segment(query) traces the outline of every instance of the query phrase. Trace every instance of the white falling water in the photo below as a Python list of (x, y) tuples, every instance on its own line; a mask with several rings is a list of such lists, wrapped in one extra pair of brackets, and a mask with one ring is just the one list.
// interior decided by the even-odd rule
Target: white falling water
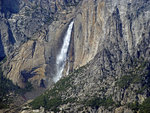
[(57, 70), (56, 75), (53, 79), (55, 83), (62, 77), (62, 75), (64, 68), (67, 58), (67, 54), (70, 42), (72, 29), (73, 27), (74, 22), (72, 21), (69, 25), (68, 29), (65, 36), (63, 44), (61, 50), (56, 59), (56, 72)]

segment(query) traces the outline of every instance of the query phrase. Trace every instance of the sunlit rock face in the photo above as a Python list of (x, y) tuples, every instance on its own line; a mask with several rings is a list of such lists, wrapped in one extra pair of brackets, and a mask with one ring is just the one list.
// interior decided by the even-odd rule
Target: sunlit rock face
[[(69, 59), (64, 67), (66, 71), (69, 63), (71, 69), (75, 69), (88, 63), (92, 60), (96, 62), (95, 58), (99, 58), (97, 66), (93, 66), (93, 70), (100, 70), (90, 73), (95, 73), (106, 76), (110, 74), (120, 75), (120, 65), (133, 55), (136, 57), (140, 57), (141, 56), (149, 60), (148, 54), (149, 56), (149, 19), (150, 15), (149, 10), (149, 1), (147, 0), (83, 0), (78, 3), (78, 0), (49, 0), (51, 1), (43, 0), (35, 0), (27, 1), (29, 0), (24, 0), (19, 3), (19, 12), (14, 12), (7, 16), (1, 13), (1, 22), (0, 26), (1, 32), (0, 34), (1, 38), (0, 44), (1, 53), (5, 54), (9, 56), (8, 61), (6, 65), (5, 75), (12, 80), (16, 84), (23, 87), (26, 79), (32, 83), (38, 85), (44, 80), (44, 84), (48, 87), (48, 84), (53, 82), (53, 78), (57, 75), (58, 70), (62, 73), (61, 70), (62, 69), (57, 69), (57, 59), (60, 53), (63, 46), (64, 38), (68, 28), (69, 23), (71, 22), (72, 18), (74, 18), (74, 26), (72, 30), (71, 38), (68, 51)], [(23, 46), (27, 45), (27, 47)], [(15, 60), (20, 59), (22, 60)]]
[[(4, 69), (5, 76), (13, 81), (13, 83), (18, 85), (21, 87), (25, 87), (26, 81), (30, 82), (35, 86), (40, 86), (41, 82), (44, 81), (45, 88), (49, 86), (53, 83), (53, 79), (57, 72), (56, 69), (56, 57), (59, 53), (61, 49), (66, 32), (69, 24), (74, 16), (75, 8), (78, 2), (69, 1), (65, 2), (61, 0), (59, 1), (52, 0), (48, 1), (38, 0), (40, 1), (30, 0), (32, 1), (24, 0), (19, 2), (19, 12), (11, 12), (9, 11), (5, 13), (1, 12), (1, 24), (0, 28), (1, 32), (0, 50), (2, 58), (5, 54), (8, 58), (8, 61), (5, 66), (8, 67)], [(36, 60), (36, 55), (39, 55)], [(8, 11), (9, 9), (7, 6), (6, 8)], [(15, 60), (19, 58), (21, 60)]]
[[(148, 0), (83, 0), (77, 8), (74, 19), (73, 38), (71, 45), (73, 45), (73, 52), (72, 56), (70, 55), (74, 59), (72, 63), (75, 68), (80, 68), (74, 71), (67, 77), (59, 81), (59, 83), (51, 90), (46, 94), (52, 98), (48, 102), (54, 99), (60, 98), (65, 102), (55, 107), (66, 112), (76, 112), (80, 111), (83, 112), (106, 113), (125, 113), (134, 112), (132, 108), (128, 108), (129, 103), (133, 103), (131, 105), (140, 104), (149, 97), (150, 93), (149, 83), (150, 79), (150, 36), (150, 1)], [(51, 95), (55, 91), (55, 96)], [(68, 99), (74, 100), (69, 102)], [(54, 108), (50, 108), (51, 111)]]
[[(69, 81), (62, 81), (66, 83), (60, 93), (57, 89), (59, 86), (55, 89), (61, 99), (73, 99), (81, 100), (81, 102), (65, 104), (57, 107), (61, 109), (66, 107), (67, 112), (78, 112), (81, 106), (84, 110), (90, 110), (85, 112), (110, 112), (103, 107), (96, 109), (91, 108), (87, 109), (82, 105), (77, 105), (89, 99), (90, 96), (93, 97), (97, 96), (101, 98), (112, 97), (113, 101), (120, 104), (123, 108), (119, 108), (115, 110), (115, 105), (113, 111), (119, 112), (119, 111), (123, 112), (124, 109), (128, 112), (132, 111), (125, 108), (126, 103), (132, 103), (137, 102), (142, 103), (150, 94), (149, 84), (150, 78), (150, 63), (150, 32), (150, 0), (83, 0), (79, 2), (79, 0), (19, 0), (19, 12), (16, 6), (12, 9), (8, 7), (12, 5), (12, 1), (5, 7), (6, 11), (5, 13), (2, 6), (3, 3), (0, 1), (0, 7), (1, 11), (0, 16), (0, 56), (8, 55), (8, 60), (4, 65), (4, 75), (8, 78), (21, 87), (25, 87), (27, 81), (32, 83), (35, 87), (40, 86), (44, 86), (47, 88), (59, 80), (63, 75), (63, 73), (67, 73), (70, 71), (72, 74), (68, 77)], [(73, 69), (75, 69), (80, 68), (73, 73)], [(74, 20), (74, 24), (72, 23), (72, 19)]]
[[(9, 31), (7, 31), (6, 30), (6, 35), (1, 35), (2, 43), (2, 44), (4, 47), (4, 51), (7, 57), (11, 52), (17, 48), (27, 41), (33, 38), (33, 35), (37, 34), (42, 29), (44, 29), (48, 34), (48, 26), (54, 21), (58, 21), (59, 19), (64, 20), (62, 19), (66, 19), (66, 15), (67, 15), (72, 12), (72, 10), (79, 2), (79, 0), (70, 1), (56, 0), (1, 0), (0, 3), (0, 21), (7, 25), (4, 26), (1, 22), (1, 28), (4, 28), (5, 30), (8, 28)], [(8, 43), (10, 40), (14, 40), (14, 44)], [(2, 31), (1, 34), (5, 33), (5, 31)], [(12, 46), (10, 50), (9, 47), (9, 46)], [(7, 35), (11, 35), (9, 36), (7, 38)]]
[(150, 14), (149, 9), (149, 1), (145, 0), (139, 0), (141, 1), (135, 0), (105, 0), (107, 1), (99, 0), (88, 0), (83, 0), (82, 5), (77, 9), (79, 9), (76, 14), (75, 20), (74, 33), (74, 47), (75, 55), (74, 68), (79, 67), (85, 64), (95, 57), (98, 51), (99, 51), (106, 47), (111, 47), (113, 43), (114, 45), (119, 44), (120, 51), (122, 52), (122, 57), (124, 60), (127, 55), (132, 55), (135, 49), (138, 45), (143, 39), (143, 34), (145, 38), (146, 37), (149, 37), (148, 28), (149, 30), (149, 18), (148, 18)]

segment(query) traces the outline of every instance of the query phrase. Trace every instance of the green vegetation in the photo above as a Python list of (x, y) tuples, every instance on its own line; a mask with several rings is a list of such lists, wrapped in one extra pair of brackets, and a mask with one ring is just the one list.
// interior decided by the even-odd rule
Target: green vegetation
[(46, 110), (50, 109), (55, 112), (59, 111), (58, 110), (58, 106), (62, 105), (63, 104), (72, 103), (77, 102), (77, 99), (72, 97), (68, 98), (64, 98), (62, 99), (61, 95), (67, 95), (67, 89), (71, 88), (75, 88), (76, 87), (72, 85), (72, 80), (73, 82), (72, 77), (74, 76), (78, 73), (82, 71), (84, 71), (82, 70), (86, 68), (84, 67), (86, 66), (82, 67), (76, 70), (68, 76), (63, 78), (56, 83), (54, 87), (50, 90), (45, 92), (44, 94), (40, 96), (35, 99), (30, 104), (30, 106), (34, 109), (40, 108), (41, 106), (45, 108)]
[(36, 98), (31, 104), (32, 108), (35, 109), (42, 107), (41, 106), (48, 110), (49, 109), (50, 109), (56, 112), (57, 111), (58, 111), (57, 107), (62, 104), (62, 99), (58, 96), (51, 98), (47, 95), (45, 94), (46, 95), (42, 95)]
[(55, 84), (55, 86), (49, 91), (47, 91), (42, 95), (38, 97), (32, 102), (30, 104), (34, 110), (35, 109), (40, 108), (40, 106), (41, 106), (48, 110), (49, 109), (53, 110), (55, 112), (59, 111), (58, 110), (58, 108), (57, 107), (63, 104), (71, 103), (76, 101), (76, 99), (75, 98), (71, 98), (63, 99), (62, 101), (60, 94), (64, 92), (70, 87), (72, 87), (70, 83), (71, 76), (69, 76), (64, 78), (63, 78)]
[(89, 64), (85, 65), (75, 70), (74, 70), (73, 74), (77, 74), (82, 73), (86, 68), (87, 70), (88, 65)]
[(139, 113), (150, 113), (150, 97), (149, 97), (141, 104), (140, 105), (137, 101), (133, 103), (129, 103), (128, 105), (128, 109), (129, 108), (135, 112), (133, 113), (137, 113), (139, 110)]
[(149, 85), (150, 84), (144, 84), (142, 88), (136, 91), (135, 90), (136, 94), (143, 94), (145, 90), (150, 88)]
[(127, 105), (128, 107), (129, 108), (135, 112), (136, 113), (139, 109), (139, 103), (137, 101), (133, 103), (130, 103)]
[(10, 92), (14, 92), (14, 93), (22, 95), (27, 92), (32, 90), (32, 86), (31, 83), (27, 82), (27, 84), (25, 88), (23, 89), (13, 84), (12, 81), (3, 77), (2, 73), (1, 71), (0, 78), (0, 109), (5, 108), (6, 108), (11, 101), (10, 100), (9, 94)]
[(112, 107), (115, 103), (112, 98), (113, 97), (107, 97), (109, 98), (103, 97), (105, 98), (96, 97), (94, 97), (90, 99), (84, 102), (86, 103), (83, 103), (87, 106), (91, 106), (93, 108), (100, 108), (98, 107), (103, 106), (107, 109), (110, 107)]
[(70, 103), (72, 103), (77, 102), (77, 98), (67, 98), (64, 102), (65, 104)]
[(140, 113), (150, 113), (150, 97), (146, 99), (140, 106)]
[(3, 78), (3, 73), (1, 67), (2, 63), (6, 62), (7, 58), (5, 58), (1, 61), (0, 66), (0, 109), (8, 107), (9, 103), (11, 102), (10, 93), (11, 92), (18, 94), (22, 94), (21, 95), (28, 91), (31, 91), (32, 89), (32, 87), (31, 83), (27, 82), (26, 87), (23, 89), (13, 84), (12, 81), (4, 77)]
[(117, 85), (121, 88), (128, 88), (131, 83), (132, 82), (134, 77), (131, 75), (125, 75), (121, 77), (119, 81), (117, 81)]
[(38, 97), (32, 102), (29, 104), (31, 105), (33, 109), (37, 109), (41, 107), (41, 106), (45, 108), (47, 110), (51, 109), (51, 110), (55, 112), (59, 111), (58, 106), (62, 105), (63, 104), (72, 103), (76, 101), (76, 98), (68, 98), (63, 100), (62, 101), (61, 96), (57, 95), (59, 94), (53, 95), (53, 93), (47, 92), (46, 93)]
[(32, 84), (31, 83), (27, 81), (26, 84), (25, 88), (20, 88), (20, 87), (16, 85), (12, 85), (14, 86), (14, 90), (12, 90), (16, 92), (15, 93), (22, 95), (27, 92), (31, 91), (33, 88)]
[(121, 106), (121, 101), (117, 101), (115, 104), (115, 105), (117, 108)]
[(125, 76), (124, 74), (116, 83), (116, 86), (117, 84), (120, 88), (124, 88), (125, 89), (129, 87), (131, 83), (132, 84), (137, 84), (139, 83), (143, 85), (142, 89), (138, 89), (140, 90), (136, 92), (139, 93), (143, 93), (144, 90), (149, 87), (150, 83), (149, 86), (146, 82), (145, 84), (145, 79), (146, 79), (150, 72), (149, 68), (148, 67), (148, 62), (144, 61), (143, 59), (141, 60), (142, 59), (138, 60), (134, 59), (130, 65), (131, 65), (130, 69), (125, 72)]

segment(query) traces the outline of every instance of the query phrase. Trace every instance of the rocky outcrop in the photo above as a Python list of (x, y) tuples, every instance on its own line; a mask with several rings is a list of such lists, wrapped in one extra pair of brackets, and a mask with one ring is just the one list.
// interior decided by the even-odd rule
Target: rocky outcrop
[(18, 13), (19, 11), (19, 7), (20, 9), (19, 4), (19, 0), (12, 0), (14, 1), (10, 0), (2, 0), (1, 3), (1, 12), (5, 14), (5, 16), (8, 16), (9, 13)]
[[(150, 14), (149, 6), (150, 2), (147, 0), (126, 0), (112, 0), (106, 1), (100, 0), (90, 1), (84, 0), (78, 7), (75, 18), (73, 35), (74, 55), (74, 59), (73, 66), (78, 69), (76, 70), (67, 77), (63, 78), (52, 88), (36, 99), (31, 103), (32, 108), (36, 109), (42, 106), (47, 110), (51, 111), (82, 112), (96, 112), (105, 113), (114, 112), (118, 113), (123, 112), (136, 112), (142, 110), (139, 108), (146, 99), (149, 98), (150, 90), (149, 88), (150, 72), (149, 73), (150, 65), (149, 53), (150, 33), (149, 35), (150, 28), (149, 24), (150, 20), (149, 18)], [(36, 104), (40, 102), (39, 101), (44, 103), (40, 104)]]
[[(22, 46), (18, 51), (17, 53), (16, 51), (14, 56), (9, 63), (10, 67), (9, 68), (9, 73), (7, 74), (7, 78), (11, 79), (12, 81), (22, 87), (24, 87), (23, 86), (22, 82), (31, 81), (32, 84), (40, 86), (41, 82), (41, 81), (45, 79), (45, 69), (46, 65), (44, 65), (45, 63), (44, 51), (44, 47), (42, 42), (30, 41), (26, 43), (22, 45)], [(30, 70), (33, 69), (34, 67), (34, 70)], [(38, 83), (33, 83), (36, 82)], [(21, 75), (23, 76), (20, 76)]]
[(148, 28), (149, 30), (149, 17), (148, 19), (149, 12), (148, 7), (149, 9), (148, 2), (149, 1), (123, 1), (125, 0), (117, 1), (105, 1), (97, 0), (95, 1), (83, 1), (82, 6), (80, 6), (75, 19), (75, 28), (74, 32), (75, 38), (75, 67), (81, 66), (85, 64), (95, 57), (98, 51), (105, 47), (117, 43), (122, 52), (124, 58), (125, 57), (129, 54), (132, 55), (134, 50), (143, 38), (143, 34), (147, 36), (145, 37), (149, 37)]
[[(9, 19), (3, 19), (9, 24), (3, 24), (6, 25), (3, 29), (6, 30), (6, 35), (10, 30), (10, 34), (6, 37), (2, 36), (2, 50), (3, 54), (8, 56), (8, 61), (5, 65), (4, 67), (6, 67), (4, 70), (6, 77), (13, 81), (13, 83), (18, 85), (21, 87), (25, 87), (26, 80), (27, 81), (31, 82), (34, 86), (40, 86), (41, 83), (45, 85), (42, 86), (47, 87), (54, 82), (51, 79), (55, 76), (56, 72), (55, 68), (56, 56), (58, 53), (62, 44), (63, 39), (67, 29), (68, 25), (74, 16), (75, 7), (78, 3), (80, 1), (52, 1), (54, 0), (44, 2), (39, 0), (38, 2), (32, 1), (33, 2), (25, 1), (19, 2), (19, 6), (20, 8), (19, 13), (11, 13), (10, 17), (6, 17)], [(5, 43), (8, 39), (6, 38), (11, 38), (10, 41), (12, 44)], [(48, 5), (50, 4), (55, 4), (54, 11), (53, 9), (53, 5)], [(8, 27), (9, 31), (5, 28)], [(42, 12), (45, 11), (45, 13)], [(4, 31), (1, 32), (4, 33)], [(9, 50), (11, 49), (12, 51)]]
[(7, 55), (11, 53), (12, 51), (13, 53), (13, 51), (15, 40), (12, 33), (11, 29), (10, 29), (8, 21), (6, 19), (2, 19), (1, 17), (0, 22), (1, 25), (0, 30), (0, 44), (1, 42), (0, 47), (1, 45), (0, 52), (1, 50), (0, 55), (1, 58), (5, 57), (5, 55)]
[[(62, 79), (57, 83), (52, 88), (36, 99), (30, 104), (33, 107), (28, 109), (44, 107), (46, 110), (53, 111), (58, 111), (75, 112), (79, 111), (84, 112), (100, 112), (104, 113), (109, 112), (117, 112), (115, 113), (124, 112), (124, 113), (140, 110), (131, 107), (139, 107), (150, 94), (149, 84), (150, 78), (150, 51), (149, 47), (150, 39), (150, 28), (149, 24), (150, 20), (150, 4), (149, 0), (84, 0), (80, 2), (77, 0), (46, 0), (30, 1), (25, 0), (20, 3), (20, 8), (19, 13), (14, 12), (8, 15), (7, 11), (2, 17), (5, 29), (0, 35), (2, 40), (0, 43), (4, 46), (0, 46), (3, 56), (8, 53), (11, 54), (5, 64), (4, 68), (6, 76), (21, 87), (24, 87), (26, 81), (30, 81), (35, 86), (50, 86), (52, 82), (51, 80), (56, 72), (55, 65), (56, 56), (60, 50), (65, 32), (70, 21), (74, 18), (74, 25), (70, 47), (68, 54), (70, 57), (65, 66), (70, 65), (70, 75)], [(11, 42), (9, 44), (4, 45), (6, 42)], [(11, 48), (14, 52), (10, 52)]]
[(74, 32), (74, 51), (75, 55), (74, 68), (79, 67), (84, 65), (92, 59), (93, 59), (96, 54), (97, 54), (98, 48), (99, 43), (102, 43), (104, 34), (104, 29), (103, 31), (104, 26), (103, 24), (104, 20), (103, 15), (104, 17), (104, 7), (105, 3), (103, 2), (98, 3), (97, 1), (83, 1), (81, 6), (80, 6), (78, 11), (76, 15), (75, 21)]
[[(44, 0), (46, 1), (40, 0), (30, 0), (32, 1), (26, 0), (21, 0), (23, 1), (15, 0), (2, 0), (0, 4), (0, 15), (1, 23), (3, 19), (5, 21), (2, 23), (7, 23), (6, 25), (0, 24), (2, 25), (1, 28), (6, 30), (6, 29), (10, 30), (7, 32), (1, 31), (1, 34), (6, 33), (6, 35), (12, 35), (7, 37), (12, 39), (14, 40), (13, 44), (14, 43), (12, 50), (13, 50), (19, 47), (28, 40), (30, 40), (34, 34), (40, 32), (40, 29), (43, 28), (48, 32), (48, 25), (52, 23), (52, 21), (55, 21), (61, 19), (66, 19), (66, 17), (65, 15), (70, 13), (71, 9), (72, 9), (78, 4), (79, 0), (69, 1), (65, 0), (67, 1), (57, 0), (58, 1), (52, 0)], [(4, 50), (6, 56), (9, 56), (12, 51), (10, 50), (5, 49), (6, 48), (8, 48), (11, 44), (6, 43), (6, 41), (9, 41), (6, 37), (2, 35), (1, 37), (2, 43), (3, 41), (2, 45), (4, 46)]]

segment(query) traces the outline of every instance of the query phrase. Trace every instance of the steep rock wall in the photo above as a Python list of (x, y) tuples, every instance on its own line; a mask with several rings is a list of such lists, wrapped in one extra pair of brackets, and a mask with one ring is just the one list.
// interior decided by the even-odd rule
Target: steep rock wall
[[(39, 32), (41, 28), (45, 29), (48, 33), (48, 26), (54, 21), (58, 21), (60, 18), (65, 19), (67, 14), (71, 13), (71, 11), (79, 2), (79, 0), (68, 1), (68, 0), (65, 1), (61, 0), (16, 0), (1, 0), (0, 3), (0, 18), (2, 23), (0, 24), (2, 25), (0, 28), (2, 28), (6, 30), (8, 27), (8, 30), (10, 31), (6, 32), (1, 31), (1, 34), (5, 33), (7, 35), (2, 36), (4, 35), (1, 36), (2, 44), (4, 47), (4, 51), (6, 56), (9, 56), (12, 51), (20, 46), (28, 40), (30, 40), (33, 36), (35, 34)], [(11, 34), (12, 35), (7, 37), (12, 40), (14, 40), (13, 45), (11, 49), (12, 50), (8, 49), (11, 44), (12, 43), (8, 44), (9, 40), (8, 41), (6, 36)], [(3, 25), (3, 23), (5, 24), (7, 25)]]
[[(53, 111), (57, 110), (61, 112), (82, 112), (105, 113), (127, 113), (142, 112), (142, 109), (149, 111), (149, 104), (148, 106), (150, 95), (150, 45), (150, 1), (148, 0), (85, 0), (77, 7), (77, 11), (75, 14), (75, 19), (73, 35), (74, 62), (73, 61), (74, 67), (79, 69), (75, 70), (66, 77), (63, 78), (44, 94), (37, 98), (31, 103), (33, 108), (40, 108), (41, 104), (36, 104), (42, 100), (44, 101), (47, 96), (49, 100), (45, 102), (50, 104), (54, 100), (59, 100), (58, 104), (56, 105), (49, 106), (49, 104), (45, 104), (43, 109), (48, 109), (49, 111)], [(147, 104), (145, 108), (141, 107), (143, 102)]]
[[(48, 87), (53, 83), (52, 78), (55, 76), (56, 72), (55, 67), (56, 69), (56, 56), (61, 48), (66, 31), (71, 20), (73, 18), (74, 6), (69, 6), (72, 7), (72, 10), (63, 10), (53, 16), (59, 16), (58, 20), (53, 20), (50, 25), (46, 25), (41, 28), (29, 38), (20, 45), (19, 48), (13, 50), (12, 54), (9, 55), (8, 60), (4, 66), (4, 72), (7, 78), (8, 78), (13, 81), (13, 83), (18, 85), (21, 87), (25, 87), (26, 82), (28, 81), (32, 83), (34, 87), (39, 86), (41, 86), (41, 82), (42, 83), (44, 87)], [(8, 48), (8, 45), (4, 46)], [(64, 14), (61, 17), (60, 15)]]
[[(52, 83), (51, 78), (56, 75), (55, 64), (56, 56), (60, 49), (64, 35), (68, 25), (72, 18), (74, 18), (74, 27), (72, 33), (72, 37), (69, 54), (70, 58), (66, 66), (70, 64), (71, 70), (80, 68), (56, 84), (52, 90), (57, 95), (52, 95), (52, 98), (61, 97), (64, 103), (62, 103), (56, 108), (64, 109), (69, 112), (78, 111), (81, 107), (85, 112), (133, 112), (127, 108), (125, 104), (137, 102), (140, 104), (150, 95), (149, 83), (150, 79), (149, 65), (150, 59), (150, 45), (149, 47), (150, 39), (150, 1), (148, 0), (82, 0), (76, 8), (71, 7), (72, 11), (66, 9), (54, 16), (56, 17), (48, 27), (43, 27), (40, 32), (32, 33), (25, 33), (30, 34), (29, 39), (17, 50), (9, 57), (5, 67), (7, 67), (5, 75), (15, 83), (24, 88), (24, 83), (27, 79), (36, 86), (40, 86), (42, 80), (47, 81), (43, 84), (48, 85)], [(78, 104), (84, 101), (85, 102), (93, 97), (104, 98), (111, 97), (113, 105), (109, 107), (113, 110), (109, 111), (105, 107), (99, 106), (95, 108), (90, 107), (84, 108), (84, 106)], [(52, 1), (53, 5), (50, 9), (54, 12), (60, 11), (64, 8), (63, 5), (67, 3), (70, 7), (69, 0), (62, 1), (56, 0), (56, 2)], [(15, 22), (13, 19), (17, 18), (21, 15), (12, 15), (12, 18), (8, 21)], [(72, 98), (76, 100), (66, 105), (65, 101), (71, 101)], [(48, 3), (48, 1), (43, 4), (39, 7), (48, 7), (45, 3)], [(51, 96), (51, 92), (47, 92), (45, 97)], [(11, 28), (13, 28), (13, 24), (11, 24)], [(35, 17), (38, 18), (38, 13)], [(42, 4), (42, 1), (38, 2)], [(47, 101), (51, 101), (49, 98)], [(119, 105), (119, 108), (115, 107)], [(43, 97), (45, 102), (44, 95)], [(86, 65), (81, 68), (80, 67)], [(69, 99), (71, 100), (64, 100)]]
[(81, 6), (80, 6), (78, 11), (76, 14), (75, 20), (74, 33), (74, 47), (75, 57), (74, 68), (79, 67), (84, 65), (92, 59), (93, 59), (96, 54), (98, 50), (98, 45), (103, 41), (104, 31), (103, 29), (104, 27), (103, 23), (104, 21), (103, 15), (104, 11), (104, 2), (97, 3), (96, 1), (83, 1)]
[(148, 8), (149, 10), (149, 1), (143, 0), (145, 1), (140, 1), (132, 0), (134, 1), (126, 0), (128, 1), (123, 0), (119, 1), (115, 0), (115, 1), (110, 0), (110, 1), (97, 0), (93, 1), (86, 1), (86, 0), (82, 2), (82, 3), (78, 9), (79, 9), (76, 14), (75, 20), (74, 39), (74, 43), (75, 59), (74, 66), (75, 68), (84, 65), (92, 59), (93, 59), (96, 54), (101, 50), (107, 46), (112, 46), (112, 44), (118, 44), (119, 49), (122, 53), (122, 60), (124, 60), (128, 55), (132, 55), (136, 48), (143, 38), (143, 35), (149, 37), (149, 18), (148, 18), (150, 14)]
[[(26, 45), (30, 45), (23, 51), (30, 50), (26, 54), (14, 52), (11, 56), (6, 66), (9, 65), (9, 66), (5, 73), (6, 73), (7, 77), (12, 79), (14, 83), (16, 83), (20, 86), (24, 86), (23, 82), (24, 78), (22, 75), (29, 76), (39, 68), (44, 74), (39, 74), (43, 77), (38, 79), (35, 77), (36, 84), (39, 85), (41, 80), (43, 79), (47, 80), (46, 85), (50, 83), (51, 79), (56, 74), (55, 65), (56, 56), (59, 50), (62, 43), (62, 39), (65, 32), (68, 24), (73, 17), (74, 19), (74, 26), (72, 34), (72, 38), (69, 52), (70, 58), (66, 66), (66, 71), (68, 65), (70, 65), (70, 71), (86, 64), (100, 54), (100, 62), (101, 72), (104, 76), (117, 73), (120, 77), (120, 65), (125, 62), (126, 62), (128, 58), (133, 56), (140, 57), (140, 56), (148, 58), (149, 48), (145, 49), (146, 53), (143, 54), (143, 50), (139, 50), (139, 45), (143, 40), (147, 40), (149, 36), (149, 5), (149, 1), (145, 0), (144, 1), (128, 0), (129, 1), (121, 0), (122, 1), (114, 0), (116, 1), (108, 0), (110, 1), (98, 0), (93, 1), (91, 0), (82, 0), (76, 7), (76, 1), (41, 1), (37, 2), (36, 4), (34, 0), (30, 2), (25, 2), (27, 9), (34, 15), (23, 15), (26, 8), (22, 6), (22, 9), (19, 14), (13, 14), (8, 20), (10, 24), (10, 27), (15, 38), (14, 39), (19, 43), (23, 41)], [(41, 27), (34, 23), (33, 29), (24, 25), (29, 25), (29, 27), (33, 24), (30, 20), (35, 16), (36, 21), (33, 21), (41, 26), (44, 21), (39, 20), (40, 17), (41, 7), (49, 7), (48, 9), (56, 11), (51, 11), (51, 13), (57, 13), (49, 24), (44, 26), (38, 31), (36, 27)], [(37, 49), (36, 54), (38, 55), (42, 52), (37, 61), (35, 56), (31, 59), (38, 64), (31, 63), (29, 58), (27, 58), (29, 63), (27, 66), (23, 59), (26, 59), (26, 55), (32, 56), (30, 54), (35, 52)], [(19, 28), (22, 33), (26, 33), (27, 35), (17, 35), (15, 32), (16, 26), (13, 25), (19, 25), (18, 30)], [(38, 9), (34, 10), (32, 9), (31, 4), (34, 5), (40, 4), (40, 7), (35, 7)], [(27, 18), (31, 22), (30, 24), (24, 23), (22, 26), (22, 21), (28, 22), (24, 20), (26, 20)], [(16, 61), (15, 63), (11, 62), (14, 59), (20, 59), (20, 58), (24, 61)], [(53, 8), (51, 8), (46, 4), (51, 2)], [(32, 84), (34, 84), (34, 80), (31, 75)], [(20, 40), (19, 36), (23, 36), (24, 39)], [(111, 70), (117, 69), (115, 73)], [(66, 4), (64, 11), (63, 9), (64, 4)], [(34, 48), (34, 43), (38, 44)], [(19, 51), (23, 50), (23, 45)], [(21, 74), (22, 71), (27, 73)], [(25, 31), (24, 27), (29, 29), (26, 30)], [(45, 35), (41, 35), (43, 31)], [(39, 76), (38, 72), (35, 74)], [(20, 65), (18, 68), (17, 64)], [(70, 6), (68, 8), (67, 4)], [(48, 12), (44, 14), (45, 16)]]

